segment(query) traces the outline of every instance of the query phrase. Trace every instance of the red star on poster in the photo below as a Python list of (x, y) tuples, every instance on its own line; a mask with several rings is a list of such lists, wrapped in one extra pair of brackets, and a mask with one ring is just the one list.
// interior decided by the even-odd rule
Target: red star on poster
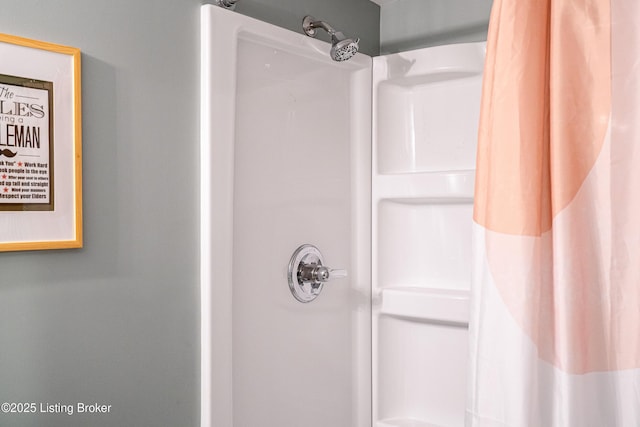
[(5, 174), (3, 174), (2, 177), (3, 180), (7, 178), (7, 175)]
[(3, 188), (5, 189), (3, 189), (5, 193), (9, 191), (10, 190), (6, 187)]
[(18, 166), (21, 167), (22, 167), (23, 163), (22, 162), (18, 162)]

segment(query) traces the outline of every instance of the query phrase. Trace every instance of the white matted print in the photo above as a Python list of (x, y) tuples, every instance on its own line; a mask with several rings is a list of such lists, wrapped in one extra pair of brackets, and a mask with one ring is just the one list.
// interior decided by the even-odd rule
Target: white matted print
[(82, 247), (81, 149), (80, 49), (0, 34), (0, 103), (0, 251), (69, 248)]

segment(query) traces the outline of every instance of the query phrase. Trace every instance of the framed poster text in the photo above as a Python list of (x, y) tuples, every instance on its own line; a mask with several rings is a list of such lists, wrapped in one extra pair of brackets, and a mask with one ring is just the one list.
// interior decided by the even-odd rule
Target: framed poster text
[(0, 251), (50, 249), (82, 247), (81, 146), (80, 49), (0, 34), (0, 102)]

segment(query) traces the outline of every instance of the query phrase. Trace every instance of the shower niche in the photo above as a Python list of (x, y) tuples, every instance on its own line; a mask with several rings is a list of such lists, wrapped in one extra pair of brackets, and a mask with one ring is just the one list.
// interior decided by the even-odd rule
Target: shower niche
[(373, 155), (372, 182), (373, 416), (375, 427), (463, 427), (465, 411), (471, 252), (471, 233), (476, 141), (485, 47), (484, 42), (428, 48), (373, 58)]

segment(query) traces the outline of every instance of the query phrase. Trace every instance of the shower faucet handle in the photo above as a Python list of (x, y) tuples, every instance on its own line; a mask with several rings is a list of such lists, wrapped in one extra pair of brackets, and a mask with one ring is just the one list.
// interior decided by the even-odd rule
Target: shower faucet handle
[(320, 264), (303, 264), (301, 263), (299, 267), (298, 274), (299, 279), (305, 282), (309, 282), (313, 285), (317, 286), (330, 280), (334, 279), (347, 277), (347, 271), (343, 269), (331, 269)]
[(347, 271), (344, 269), (331, 269), (323, 266), (319, 266), (317, 270), (316, 276), (318, 281), (322, 282), (326, 282), (333, 279), (342, 278), (347, 277)]
[(347, 277), (347, 271), (343, 269), (332, 269), (323, 265), (323, 257), (319, 250), (313, 245), (305, 244), (296, 249), (291, 257), (288, 268), (288, 280), (290, 289), (294, 297), (299, 301), (305, 303), (309, 302), (316, 298), (322, 290), (324, 284), (330, 280)]

